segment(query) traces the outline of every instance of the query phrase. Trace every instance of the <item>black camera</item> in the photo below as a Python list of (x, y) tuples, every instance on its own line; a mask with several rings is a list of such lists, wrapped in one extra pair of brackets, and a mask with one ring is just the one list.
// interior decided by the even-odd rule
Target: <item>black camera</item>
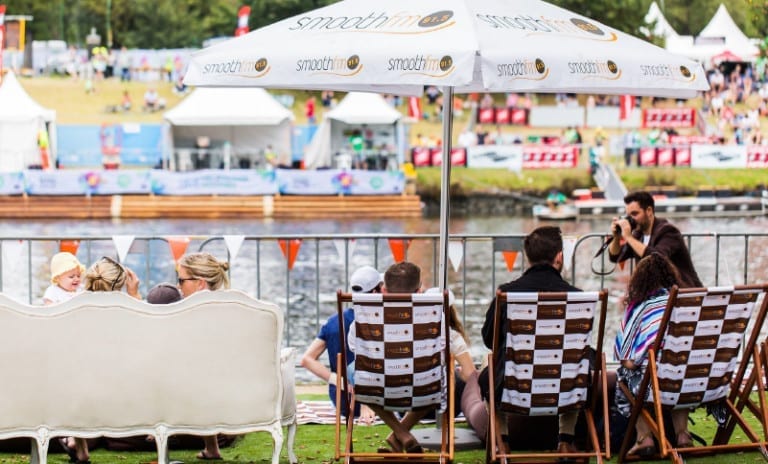
[[(620, 217), (619, 220), (623, 219), (627, 221), (629, 223), (630, 229), (630, 230), (634, 230), (637, 224), (636, 220), (631, 216), (627, 215), (626, 216)], [(618, 224), (615, 227), (615, 233), (619, 235), (621, 234), (621, 229)]]

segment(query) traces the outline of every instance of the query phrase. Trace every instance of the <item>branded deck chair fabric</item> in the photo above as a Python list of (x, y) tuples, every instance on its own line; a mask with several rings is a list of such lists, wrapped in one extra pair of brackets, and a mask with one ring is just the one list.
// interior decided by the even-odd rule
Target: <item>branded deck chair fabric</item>
[[(599, 384), (602, 388), (603, 416), (603, 443), (609, 443), (607, 412), (607, 397), (605, 375), (605, 358), (601, 351), (605, 321), (607, 293), (603, 292), (511, 293), (497, 292), (494, 335), (498, 336), (499, 323), (505, 325), (505, 353), (491, 353), (488, 366), (495, 366), (495, 356), (503, 356), (505, 369), (500, 404), (491, 403), (491, 438), (487, 443), (490, 460), (514, 460), (580, 458), (595, 458), (599, 464), (604, 457), (609, 458), (609, 453), (602, 453), (594, 418), (598, 397), (589, 391)], [(583, 410), (587, 425), (592, 452), (564, 453), (500, 453), (501, 433), (494, 427), (498, 408), (502, 412), (531, 416), (555, 415), (574, 410)], [(592, 336), (595, 317), (598, 312), (599, 318), (597, 340), (592, 351)], [(490, 398), (495, 398), (494, 369), (489, 369)], [(594, 372), (590, 372), (591, 353), (597, 353)], [(499, 346), (498, 340), (494, 340), (494, 346)], [(558, 432), (551, 430), (553, 436)]]
[[(734, 407), (733, 399), (740, 391), (747, 362), (759, 360), (756, 354), (756, 339), (766, 315), (766, 285), (684, 289), (672, 288), (654, 346), (649, 351), (649, 364), (638, 391), (638, 397), (647, 399), (644, 403), (635, 401), (624, 385), (620, 385), (633, 403), (628, 429), (632, 431), (641, 413), (659, 444), (660, 456), (665, 457), (669, 454), (672, 462), (683, 463), (682, 455), (741, 451), (745, 449), (761, 449), (766, 457), (765, 442), (745, 422), (739, 410)], [(747, 444), (715, 444), (708, 446), (677, 448), (666, 439), (661, 409), (688, 409), (716, 403), (721, 404), (750, 440)], [(620, 462), (626, 460), (632, 434), (626, 434), (619, 457)], [(755, 318), (754, 328), (743, 348), (742, 343), (753, 314)], [(653, 416), (644, 406), (653, 402)], [(743, 352), (741, 363), (738, 357)], [(761, 306), (755, 312), (758, 302)], [(761, 389), (758, 394), (765, 395)]]
[(340, 407), (337, 408), (336, 459), (343, 457), (349, 462), (376, 461), (394, 462), (403, 458), (410, 462), (450, 461), (453, 457), (453, 410), (453, 398), (452, 372), (448, 375), (448, 363), (450, 359), (447, 320), (448, 294), (346, 294), (339, 292), (337, 296), (340, 325), (345, 302), (352, 303), (355, 315), (355, 353), (354, 394), (348, 394), (346, 347), (348, 343), (342, 326), (340, 330), (342, 341), (339, 366), (340, 370), (337, 393), (337, 405), (343, 405), (342, 390), (349, 395), (349, 410), (353, 410), (356, 402), (380, 406), (387, 410), (399, 412), (429, 410), (441, 411), (441, 447), (439, 452), (411, 453), (386, 453), (354, 452), (353, 445), (354, 418), (350, 416), (346, 421), (347, 434), (344, 451), (340, 449), (341, 424)]

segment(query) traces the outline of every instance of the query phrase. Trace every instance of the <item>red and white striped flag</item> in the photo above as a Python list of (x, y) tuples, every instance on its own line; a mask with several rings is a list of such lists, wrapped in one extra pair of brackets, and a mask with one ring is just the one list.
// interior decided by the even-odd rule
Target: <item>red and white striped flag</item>
[(238, 16), (237, 27), (235, 31), (235, 37), (243, 35), (249, 32), (248, 22), (251, 9), (249, 6), (242, 6), (238, 12)]
[(5, 36), (5, 28), (4, 23), (6, 6), (4, 4), (0, 4), (0, 81), (2, 81), (3, 61), (3, 52)]
[(634, 107), (635, 101), (634, 96), (630, 95), (622, 95), (620, 98), (620, 108), (619, 119), (624, 120), (628, 119)]
[(422, 107), (421, 98), (417, 97), (411, 96), (408, 102), (408, 116), (416, 120), (421, 120), (422, 116)]

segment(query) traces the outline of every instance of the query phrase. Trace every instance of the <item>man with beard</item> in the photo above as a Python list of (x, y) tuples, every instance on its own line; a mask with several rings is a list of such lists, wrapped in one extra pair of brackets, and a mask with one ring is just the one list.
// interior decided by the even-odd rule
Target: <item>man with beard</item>
[[(690, 254), (682, 235), (677, 228), (665, 219), (655, 217), (655, 203), (653, 198), (648, 192), (634, 192), (624, 198), (626, 218), (614, 218), (611, 223), (612, 239), (608, 249), (610, 262), (619, 262), (633, 258), (638, 260), (655, 252), (667, 257), (677, 268), (681, 277), (681, 287), (703, 287), (702, 283), (694, 268)], [(626, 217), (634, 219), (635, 224), (634, 229)], [(620, 239), (625, 240), (622, 245)]]

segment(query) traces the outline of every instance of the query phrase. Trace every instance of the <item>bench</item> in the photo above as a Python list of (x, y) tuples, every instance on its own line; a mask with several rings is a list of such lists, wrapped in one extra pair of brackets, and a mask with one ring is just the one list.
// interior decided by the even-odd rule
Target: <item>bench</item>
[(200, 292), (172, 305), (151, 305), (120, 293), (85, 293), (57, 306), (35, 307), (22, 304), (0, 294), (0, 353), (4, 366), (4, 380), (0, 384), (0, 439), (28, 437), (33, 440), (31, 462), (45, 464), (50, 438), (66, 436), (82, 437), (151, 435), (156, 439), (159, 464), (168, 464), (167, 439), (174, 434), (212, 435), (219, 433), (238, 434), (265, 430), (271, 434), (274, 444), (272, 463), (277, 464), (283, 442), (283, 426), (288, 426), (287, 452), (291, 463), (297, 463), (293, 448), (296, 426), (293, 349), (283, 349), (283, 312), (276, 305), (255, 299), (237, 290), (210, 292)]

